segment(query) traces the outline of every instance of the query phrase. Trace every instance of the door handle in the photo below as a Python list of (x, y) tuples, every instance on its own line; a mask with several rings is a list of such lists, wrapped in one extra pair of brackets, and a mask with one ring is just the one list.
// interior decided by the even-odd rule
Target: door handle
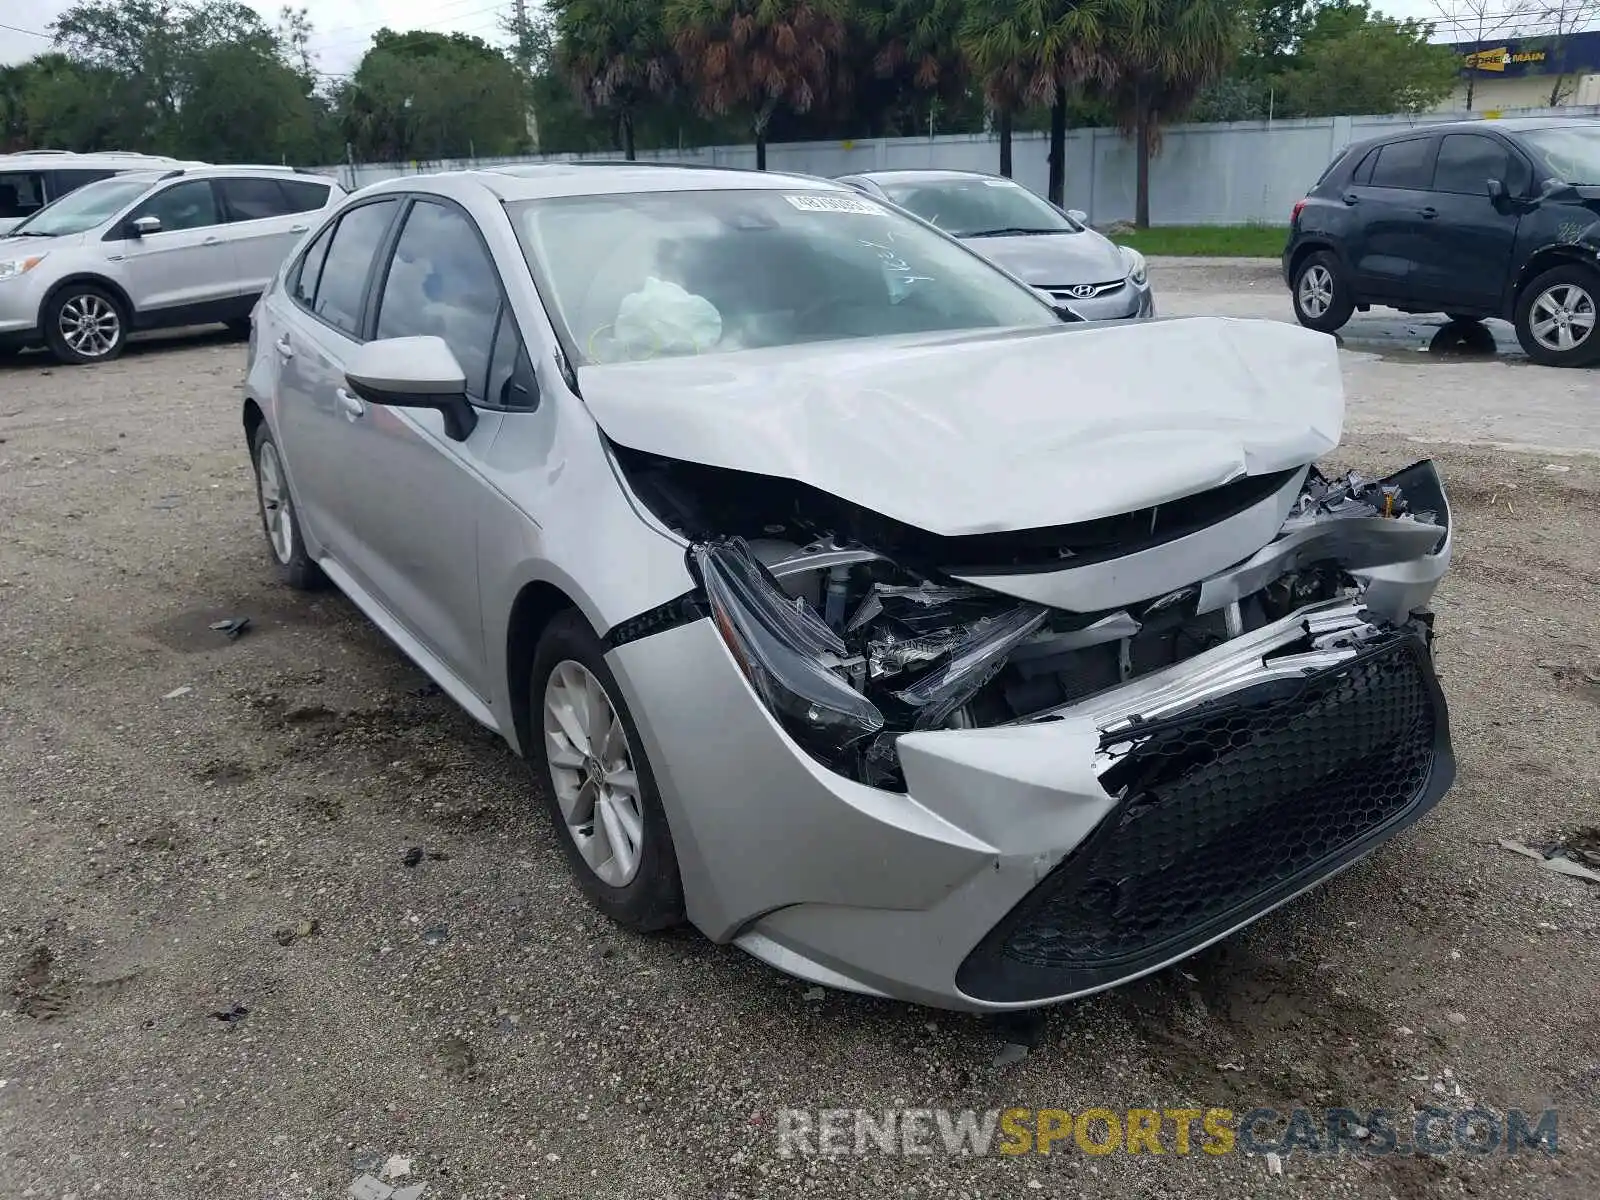
[(1354, 206), (1359, 202), (1359, 198), (1354, 192), (1347, 192), (1342, 197), (1342, 202), (1348, 206)]
[(1437, 217), (1438, 211), (1434, 206), (1427, 206), (1418, 210), (1418, 214), (1425, 219), (1433, 219)]
[(275, 347), (279, 354), (286, 359), (294, 357), (294, 351), (286, 337), (281, 337), (275, 342)]
[(344, 387), (338, 387), (336, 391), (336, 396), (342, 409), (347, 417), (353, 420), (363, 415), (366, 410), (366, 405), (360, 398), (350, 393)]
[(221, 239), (218, 237), (213, 235), (205, 238), (202, 243), (203, 245), (208, 246), (216, 245), (221, 243)]
[(306, 224), (297, 224), (291, 227), (290, 232), (297, 233), (303, 233), (307, 231), (308, 227)]

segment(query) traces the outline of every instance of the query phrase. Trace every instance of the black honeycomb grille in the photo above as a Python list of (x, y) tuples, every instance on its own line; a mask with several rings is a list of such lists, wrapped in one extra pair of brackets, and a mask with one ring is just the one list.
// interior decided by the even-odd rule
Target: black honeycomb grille
[(1108, 736), (1103, 748), (1122, 756), (1101, 778), (1108, 791), (1123, 798), (1087, 841), (1048, 875), (971, 955), (961, 970), (976, 985), (995, 954), (1025, 969), (1062, 973), (1083, 985), (1136, 972), (1144, 964), (1169, 958), (1276, 902), (1350, 859), (1352, 850), (1422, 805), (1432, 777), (1441, 747), (1449, 758), (1443, 704), (1420, 640), (1398, 634), (1393, 642), (1325, 672), (1272, 683), (1140, 730), (1135, 740)]

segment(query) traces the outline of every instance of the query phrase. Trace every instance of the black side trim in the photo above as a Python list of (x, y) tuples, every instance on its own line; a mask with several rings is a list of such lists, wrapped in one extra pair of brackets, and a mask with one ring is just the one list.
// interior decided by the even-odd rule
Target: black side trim
[(709, 610), (699, 592), (695, 590), (637, 616), (618, 623), (601, 638), (605, 652), (652, 635), (695, 622), (709, 616)]

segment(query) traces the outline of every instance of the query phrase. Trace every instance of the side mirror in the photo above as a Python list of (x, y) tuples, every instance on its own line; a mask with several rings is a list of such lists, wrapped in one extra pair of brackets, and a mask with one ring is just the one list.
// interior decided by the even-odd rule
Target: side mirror
[(475, 429), (479, 416), (467, 399), (464, 372), (447, 343), (437, 335), (384, 339), (364, 344), (351, 356), (345, 378), (351, 390), (364, 401), (390, 407), (438, 410), (444, 418), (445, 432), (450, 439), (463, 442)]
[(1499, 204), (1505, 201), (1507, 193), (1503, 181), (1491, 178), (1487, 182), (1487, 193), (1493, 203)]
[(1087, 226), (1089, 222), (1087, 213), (1081, 210), (1075, 209), (1066, 210), (1066, 215), (1078, 223)]
[(133, 237), (140, 238), (162, 231), (162, 224), (160, 218), (153, 215), (146, 215), (137, 218), (131, 222), (129, 228)]

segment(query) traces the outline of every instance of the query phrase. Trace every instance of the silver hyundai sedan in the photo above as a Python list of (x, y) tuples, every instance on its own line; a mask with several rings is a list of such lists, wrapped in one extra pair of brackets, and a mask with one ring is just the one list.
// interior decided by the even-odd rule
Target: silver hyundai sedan
[(528, 759), (576, 878), (597, 908), (634, 930), (692, 924), (789, 973), (837, 988), (970, 1011), (1030, 1007), (1089, 993), (1161, 968), (1234, 931), (1360, 858), (1428, 811), (1454, 779), (1446, 707), (1432, 666), (1430, 598), (1451, 557), (1450, 508), (1428, 461), (1384, 479), (1323, 475), (1312, 463), (1341, 438), (1343, 396), (1333, 339), (1287, 324), (1206, 318), (1113, 324), (1076, 323), (950, 237), (861, 193), (810, 178), (687, 168), (551, 165), (393, 179), (358, 192), (308, 234), (256, 307), (243, 415), (270, 553), (289, 586), (337, 585), (464, 709)]
[(894, 169), (840, 176), (838, 181), (885, 199), (969, 243), (972, 249), (1091, 320), (1146, 318), (1155, 316), (1155, 303), (1144, 257), (1133, 248), (1118, 245), (1088, 226), (1084, 213), (1062, 210), (1009, 178), (949, 169)]

